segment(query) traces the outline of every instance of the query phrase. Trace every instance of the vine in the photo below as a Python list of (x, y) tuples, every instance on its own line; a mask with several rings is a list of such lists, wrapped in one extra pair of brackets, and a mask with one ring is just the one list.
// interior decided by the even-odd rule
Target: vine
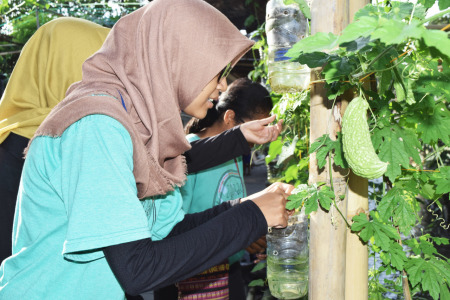
[[(363, 213), (353, 217), (351, 225), (346, 223), (353, 233), (366, 242), (377, 259), (369, 273), (371, 280), (369, 286), (370, 299), (380, 299), (389, 294), (402, 294), (407, 299), (409, 294), (415, 298), (430, 296), (434, 299), (450, 299), (450, 260), (437, 250), (450, 243), (447, 237), (433, 236), (433, 231), (421, 224), (427, 210), (431, 212), (432, 224), (448, 237), (449, 220), (443, 212), (449, 207), (450, 179), (449, 153), (450, 149), (450, 92), (447, 87), (450, 80), (450, 41), (446, 32), (428, 28), (424, 25), (450, 14), (449, 1), (437, 0), (441, 13), (426, 19), (427, 12), (436, 1), (420, 0), (415, 3), (395, 1), (378, 1), (373, 5), (369, 4), (356, 13), (354, 22), (348, 25), (339, 36), (331, 33), (317, 33), (298, 42), (286, 55), (311, 68), (321, 68), (317, 82), (323, 82), (329, 99), (333, 101), (349, 89), (368, 100), (371, 115), (368, 119), (371, 141), (380, 160), (389, 164), (382, 178), (370, 182), (373, 189), (370, 194), (375, 204), (368, 217)], [(296, 120), (302, 116), (299, 108), (308, 109), (309, 92), (296, 95), (283, 95), (278, 97), (273, 111), (282, 119), (289, 120), (285, 127), (290, 127), (270, 146), (266, 163), (276, 162), (276, 180), (294, 183), (296, 188), (287, 205), (287, 209), (297, 209), (304, 206), (306, 214), (322, 209), (329, 212), (331, 205), (338, 208), (336, 194), (332, 184), (319, 183), (307, 184), (307, 155), (315, 152), (318, 166), (332, 168), (331, 162), (343, 168), (348, 166), (342, 147), (342, 134), (338, 133), (334, 140), (327, 134), (314, 141), (309, 149), (306, 143), (308, 129), (297, 125)], [(379, 282), (381, 272), (392, 275), (392, 279)], [(377, 83), (370, 87), (362, 83), (368, 80)], [(342, 218), (346, 220), (345, 216), (338, 210)]]

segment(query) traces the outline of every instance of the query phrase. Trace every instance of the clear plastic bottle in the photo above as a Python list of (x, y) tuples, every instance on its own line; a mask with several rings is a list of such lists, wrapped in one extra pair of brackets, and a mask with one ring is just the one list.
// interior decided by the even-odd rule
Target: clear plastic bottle
[(309, 241), (308, 219), (304, 212), (298, 212), (289, 217), (287, 228), (280, 229), (273, 229), (266, 235), (267, 241), (267, 275), (270, 291), (273, 296), (279, 299), (298, 299), (306, 295), (308, 291), (309, 261), (309, 248), (308, 239)]
[(293, 4), (285, 5), (283, 0), (271, 0), (267, 2), (266, 11), (266, 22), (265, 29), (268, 45), (268, 73), (270, 87), (274, 92), (281, 93), (287, 93), (299, 92), (308, 88), (310, 80), (310, 68), (297, 62), (291, 62), (289, 57), (285, 56), (286, 52), (297, 42), (308, 35), (308, 22), (300, 10), (297, 4)]

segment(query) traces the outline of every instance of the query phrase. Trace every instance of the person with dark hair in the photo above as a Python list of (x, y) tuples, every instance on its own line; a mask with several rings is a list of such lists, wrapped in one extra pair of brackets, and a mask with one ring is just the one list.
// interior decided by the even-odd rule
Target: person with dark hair
[[(250, 121), (268, 117), (273, 105), (269, 92), (260, 84), (252, 81), (247, 78), (241, 78), (234, 81), (219, 98), (218, 102), (214, 102), (214, 107), (210, 109), (204, 119), (192, 118), (185, 128), (185, 132), (188, 133), (187, 138), (190, 142), (213, 136), (243, 123)], [(241, 156), (214, 167), (192, 174), (188, 174), (186, 183), (181, 189), (183, 200), (183, 210), (189, 213), (196, 213), (206, 210), (230, 200), (245, 197), (246, 193), (243, 174), (243, 161)], [(214, 296), (238, 300), (246, 298), (244, 282), (242, 276), (239, 262), (243, 255), (243, 249), (221, 263), (193, 277), (178, 283), (179, 299), (208, 299)], [(266, 242), (263, 238), (247, 249), (254, 254), (254, 250), (263, 250)]]
[[(4, 260), (0, 267), (0, 299), (124, 299), (126, 293), (135, 296), (181, 281), (217, 264), (267, 233), (268, 227), (286, 227), (289, 213), (286, 209), (287, 198), (293, 189), (292, 185), (277, 183), (256, 194), (226, 202), (196, 214), (184, 214), (180, 189), (186, 179), (186, 159), (183, 154), (191, 147), (185, 136), (180, 115), (181, 110), (194, 117), (203, 118), (213, 105), (208, 99), (218, 99), (219, 93), (227, 90), (226, 73), (254, 45), (223, 14), (203, 0), (154, 0), (120, 19), (111, 30), (102, 47), (84, 62), (82, 80), (71, 85), (62, 101), (55, 106), (36, 131), (27, 148), (14, 218), (12, 255)], [(258, 143), (274, 141), (280, 133), (281, 122), (271, 125), (276, 119), (272, 117), (245, 123), (232, 129), (241, 139)]]
[[(219, 102), (214, 102), (214, 108), (209, 110), (205, 118), (201, 119), (193, 118), (185, 125), (185, 134), (196, 134), (202, 138), (212, 136), (222, 132), (230, 128), (222, 127), (224, 121), (223, 117), (227, 110), (231, 110), (228, 113), (233, 115), (232, 119), (234, 124), (238, 125), (244, 122), (244, 120), (254, 120), (269, 116), (271, 110), (273, 105), (268, 91), (261, 84), (254, 82), (247, 78), (241, 78), (234, 81), (228, 88), (226, 92), (222, 93)], [(205, 130), (210, 133), (205, 134)], [(231, 128), (232, 126), (226, 126)], [(220, 127), (217, 129), (214, 127)]]

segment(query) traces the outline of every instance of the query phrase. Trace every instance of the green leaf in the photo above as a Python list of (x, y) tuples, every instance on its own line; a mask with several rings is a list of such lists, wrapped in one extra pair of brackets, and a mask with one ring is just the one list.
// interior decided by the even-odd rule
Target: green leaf
[(424, 30), (423, 34), (422, 35), (424, 41), (426, 45), (430, 47), (434, 47), (443, 55), (450, 57), (449, 51), (450, 47), (450, 40), (448, 37), (448, 33), (444, 32), (440, 30)]
[(264, 261), (260, 261), (262, 262), (259, 262), (255, 265), (251, 271), (251, 272), (255, 272), (263, 269), (267, 266), (267, 263)]
[(284, 174), (285, 176), (285, 182), (290, 182), (294, 180), (298, 177), (298, 168), (296, 164), (292, 164), (294, 165), (289, 166), (286, 170)]
[(369, 213), (373, 219), (372, 221), (368, 221), (364, 213), (362, 213), (352, 218), (354, 222), (351, 227), (352, 231), (360, 232), (360, 236), (362, 240), (366, 242), (373, 237), (376, 245), (380, 246), (383, 251), (389, 251), (392, 243), (396, 243), (394, 241), (400, 239), (400, 237), (396, 230), (391, 226), (381, 223), (378, 214), (373, 211)]
[(449, 245), (450, 242), (449, 239), (445, 238), (437, 237), (431, 237), (434, 243), (436, 243), (438, 245)]
[(247, 27), (251, 26), (256, 20), (255, 16), (252, 14), (250, 15), (246, 18), (244, 22), (244, 26)]
[(394, 86), (396, 93), (397, 98), (397, 102), (400, 102), (405, 100), (408, 104), (412, 104), (415, 103), (414, 95), (409, 81), (408, 79), (401, 76), (398, 67), (394, 67), (393, 69), (393, 73), (395, 77), (396, 81), (394, 81)]
[(378, 7), (371, 4), (368, 4), (361, 9), (355, 13), (354, 20), (357, 20), (365, 16), (367, 16), (371, 17), (376, 16), (378, 17), (379, 14)]
[(395, 186), (390, 190), (388, 191), (381, 201), (377, 208), (379, 213), (382, 220), (386, 222), (393, 216), (394, 222), (399, 227), (402, 232), (407, 233), (409, 232), (411, 228), (416, 222), (416, 216), (410, 199), (414, 199), (412, 195), (406, 190), (400, 187)]
[(339, 131), (337, 138), (334, 142), (327, 133), (317, 139), (311, 146), (309, 153), (317, 152), (316, 157), (318, 164), (319, 168), (323, 168), (327, 162), (327, 158), (330, 153), (334, 152), (333, 160), (335, 164), (343, 168), (348, 168), (348, 165), (345, 159), (343, 154), (342, 143), (342, 135)]
[(379, 79), (378, 84), (378, 90), (381, 95), (382, 95), (388, 90), (389, 90), (392, 79), (392, 72), (391, 70), (387, 70), (385, 71), (376, 73)]
[(323, 52), (314, 52), (310, 53), (306, 53), (299, 56), (296, 61), (300, 62), (299, 63), (308, 65), (308, 67), (312, 68), (321, 67), (327, 62), (330, 56), (327, 54)]
[(411, 119), (417, 123), (417, 131), (421, 133), (421, 138), (424, 143), (429, 144), (433, 144), (438, 142), (438, 140), (442, 140), (445, 144), (450, 144), (450, 130), (447, 129), (450, 128), (450, 111), (446, 108), (444, 103), (436, 104), (432, 97), (426, 97), (422, 102), (416, 115), (412, 116)]
[(248, 285), (249, 287), (256, 286), (264, 286), (264, 280), (262, 279), (259, 279), (251, 281)]
[(444, 166), (439, 169), (440, 173), (435, 175), (436, 193), (441, 194), (443, 194), (450, 193), (450, 166)]
[(421, 285), (423, 290), (429, 292), (433, 299), (438, 299), (441, 291), (441, 286), (446, 286), (448, 291), (449, 270), (448, 263), (433, 257), (428, 260), (426, 260), (420, 257), (413, 257), (415, 258), (410, 258), (405, 268), (409, 276), (412, 286), (419, 284)]
[(390, 4), (392, 5), (392, 9), (389, 14), (390, 15), (389, 17), (394, 19), (401, 20), (405, 19), (410, 17), (414, 8), (414, 4), (409, 2), (391, 1)]
[(388, 253), (390, 257), (390, 261), (391, 265), (399, 271), (403, 271), (405, 263), (407, 260), (406, 254), (403, 250), (402, 246), (397, 243), (396, 243), (391, 244), (391, 245), (389, 253)]
[(295, 209), (301, 207), (303, 204), (303, 200), (307, 198), (309, 195), (308, 191), (303, 191), (297, 194), (290, 195), (287, 199), (288, 200), (286, 204), (286, 209), (289, 210)]
[(331, 150), (333, 149), (333, 142), (329, 136), (328, 134), (324, 134), (315, 141), (311, 146), (309, 150), (309, 154), (316, 152), (317, 152), (316, 157), (319, 168), (320, 168), (324, 167), (327, 161), (326, 158)]
[(266, 163), (267, 164), (274, 160), (281, 152), (282, 146), (283, 148), (283, 143), (282, 143), (280, 138), (278, 138), (278, 139), (270, 143), (268, 154), (265, 159)]
[(353, 41), (361, 37), (367, 37), (371, 35), (378, 26), (378, 18), (370, 17), (366, 16), (362, 16), (357, 20), (347, 26), (342, 32), (338, 39), (338, 43), (342, 46), (341, 44)]
[(371, 35), (371, 39), (379, 39), (383, 43), (387, 45), (404, 43), (408, 38), (415, 38), (417, 39), (422, 37), (424, 31), (425, 31), (421, 25), (418, 21), (412, 21), (409, 25), (399, 20), (391, 19), (388, 20), (384, 19), (378, 24), (380, 25)]
[(392, 128), (385, 127), (379, 130), (378, 129), (374, 130), (374, 135), (373, 133), (372, 139), (375, 149), (379, 149), (379, 156), (381, 160), (389, 163), (386, 174), (393, 183), (401, 173), (401, 168), (402, 164), (407, 169), (409, 165), (409, 157), (407, 153), (402, 139), (401, 132), (395, 124)]
[(350, 74), (354, 69), (353, 65), (350, 63), (349, 58), (345, 57), (339, 57), (337, 58), (332, 60), (328, 62), (328, 63), (324, 68), (322, 72), (325, 76), (325, 80), (329, 83), (330, 82), (337, 81), (339, 80), (341, 76), (345, 76)]
[(310, 213), (318, 210), (318, 197), (317, 193), (314, 193), (311, 197), (306, 200), (305, 207), (305, 214), (309, 215)]
[(419, 3), (423, 5), (427, 8), (431, 8), (434, 4), (437, 1), (435, 0), (418, 0), (418, 4)]
[(437, 253), (437, 249), (434, 246), (428, 239), (428, 237), (422, 236), (419, 238), (420, 244), (419, 242), (419, 247), (422, 253), (427, 255), (431, 256)]
[[(450, 81), (450, 66), (445, 60), (441, 62), (435, 59), (430, 61), (424, 70), (420, 73), (420, 77), (415, 83), (415, 91), (423, 95), (426, 93), (437, 96), (445, 95), (449, 100), (450, 96), (450, 89), (448, 89), (448, 84)], [(440, 65), (440, 67), (437, 66)]]
[(284, 0), (284, 3), (287, 5), (294, 3), (298, 4), (299, 7), (301, 11), (306, 18), (311, 19), (311, 14), (310, 9), (306, 1), (304, 0)]
[(360, 50), (366, 47), (370, 42), (370, 37), (360, 37), (352, 41), (340, 44), (340, 48), (341, 47), (345, 48), (346, 51), (351, 52), (355, 52)]
[(338, 44), (338, 37), (331, 33), (318, 32), (318, 33), (300, 40), (287, 52), (286, 56), (294, 58), (298, 57), (301, 54), (305, 53), (318, 52), (324, 50), (329, 50), (335, 48)]
[(333, 145), (334, 154), (333, 158), (334, 164), (343, 168), (346, 169), (348, 168), (348, 164), (345, 158), (343, 150), (342, 135), (343, 134), (339, 131), (337, 134), (337, 138), (335, 142), (334, 140), (334, 147)]
[(440, 285), (440, 299), (443, 300), (450, 300), (450, 294), (448, 286), (442, 285)]
[(439, 0), (439, 4), (438, 5), (440, 10), (444, 10), (450, 7), (450, 0)]
[(421, 159), (419, 154), (422, 147), (414, 130), (408, 128), (404, 128), (402, 129), (401, 130), (401, 135), (404, 146), (407, 153), (414, 161), (417, 165), (421, 166)]
[(335, 194), (334, 193), (330, 188), (329, 186), (324, 186), (319, 190), (318, 194), (319, 202), (321, 206), (324, 210), (329, 211), (331, 205), (335, 198)]

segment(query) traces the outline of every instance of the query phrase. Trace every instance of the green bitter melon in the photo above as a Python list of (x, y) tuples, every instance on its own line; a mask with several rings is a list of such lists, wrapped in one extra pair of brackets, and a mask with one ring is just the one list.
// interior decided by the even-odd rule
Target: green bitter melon
[(375, 151), (371, 140), (367, 120), (367, 110), (369, 106), (368, 102), (363, 97), (356, 97), (351, 101), (346, 110), (342, 121), (343, 147), (344, 155), (350, 167), (356, 175), (370, 179), (374, 179), (380, 177), (386, 172), (388, 164), (380, 160)]

